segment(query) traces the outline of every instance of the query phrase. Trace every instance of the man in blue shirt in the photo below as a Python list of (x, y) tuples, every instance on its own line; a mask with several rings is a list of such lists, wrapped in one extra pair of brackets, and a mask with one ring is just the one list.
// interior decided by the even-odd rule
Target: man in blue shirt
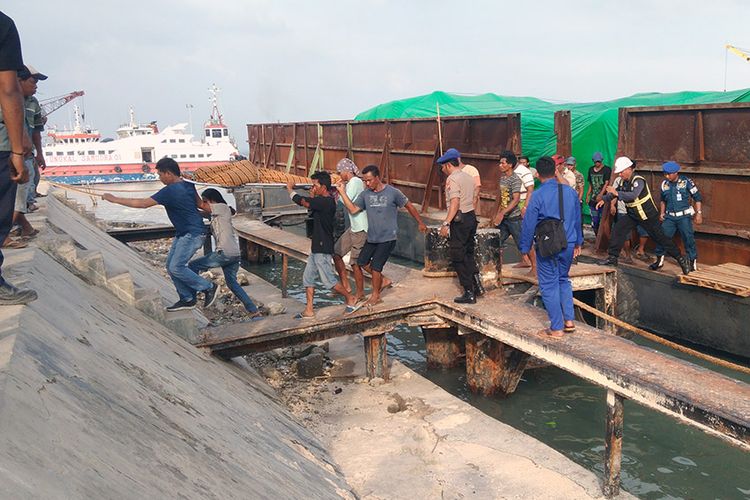
[[(697, 252), (694, 235), (693, 222), (693, 216), (696, 224), (702, 224), (702, 198), (696, 185), (691, 179), (683, 175), (679, 174), (680, 166), (677, 162), (671, 161), (662, 164), (665, 179), (660, 185), (661, 197), (659, 218), (662, 222), (662, 229), (667, 238), (672, 238), (678, 230), (680, 234), (690, 265), (691, 270), (697, 271)], [(658, 244), (655, 250), (656, 261), (649, 266), (652, 270), (660, 269), (664, 265), (665, 248)], [(695, 202), (695, 208), (691, 207), (690, 198)]]
[(188, 267), (188, 263), (198, 249), (202, 247), (206, 236), (202, 217), (198, 211), (199, 199), (194, 185), (182, 180), (179, 166), (175, 160), (164, 157), (157, 162), (156, 168), (160, 181), (166, 186), (149, 198), (121, 198), (108, 193), (103, 195), (103, 200), (133, 208), (146, 208), (159, 204), (165, 207), (168, 217), (175, 229), (175, 236), (166, 261), (166, 267), (179, 296), (178, 302), (166, 308), (169, 312), (195, 308), (198, 292), (204, 292), (204, 307), (209, 307), (216, 301), (218, 285), (203, 278)]
[[(567, 248), (556, 254), (548, 257), (543, 257), (536, 251), (538, 284), (550, 321), (550, 328), (541, 332), (555, 339), (562, 338), (565, 333), (572, 333), (575, 329), (572, 285), (568, 275), (573, 260), (580, 254), (583, 236), (580, 220), (580, 205), (578, 195), (574, 189), (567, 185), (562, 185), (563, 201), (563, 224), (568, 244)], [(555, 177), (555, 161), (546, 155), (537, 161), (536, 166), (541, 184), (534, 192), (523, 219), (520, 249), (524, 255), (528, 255), (531, 250), (537, 225), (545, 219), (561, 219), (558, 182)]]

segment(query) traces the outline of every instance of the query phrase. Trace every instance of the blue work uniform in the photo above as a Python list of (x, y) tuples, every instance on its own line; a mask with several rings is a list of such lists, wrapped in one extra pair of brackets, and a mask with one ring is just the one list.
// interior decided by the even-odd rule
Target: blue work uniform
[[(576, 191), (567, 185), (562, 185), (563, 199), (564, 227), (568, 245), (566, 249), (549, 257), (541, 257), (537, 251), (536, 255), (538, 280), (543, 302), (550, 318), (550, 330), (563, 330), (564, 322), (575, 320), (574, 314), (572, 285), (569, 278), (569, 272), (573, 259), (574, 247), (583, 245), (583, 232), (580, 224), (581, 208)], [(545, 219), (560, 219), (558, 181), (553, 178), (543, 182), (534, 192), (523, 219), (520, 249), (523, 254), (528, 254), (533, 243), (536, 226)]]
[[(695, 213), (690, 201), (690, 197), (696, 202), (701, 202), (702, 198), (696, 185), (691, 179), (680, 174), (675, 182), (670, 182), (667, 178), (662, 182), (660, 188), (662, 201), (666, 206), (665, 217), (662, 225), (662, 229), (666, 236), (671, 239), (678, 230), (685, 247), (685, 251), (691, 260), (697, 260), (697, 255), (692, 218)], [(665, 252), (663, 247), (657, 246), (655, 252), (656, 256), (663, 256)]]

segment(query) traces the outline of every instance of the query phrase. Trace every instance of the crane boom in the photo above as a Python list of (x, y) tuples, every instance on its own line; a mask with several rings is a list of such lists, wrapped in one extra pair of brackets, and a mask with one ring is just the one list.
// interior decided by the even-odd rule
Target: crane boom
[(42, 116), (45, 117), (76, 98), (84, 95), (84, 91), (75, 91), (64, 95), (40, 101), (40, 105), (42, 109)]
[(750, 62), (750, 55), (738, 48), (729, 44), (728, 43), (725, 47), (725, 48), (735, 54), (744, 59), (745, 61)]

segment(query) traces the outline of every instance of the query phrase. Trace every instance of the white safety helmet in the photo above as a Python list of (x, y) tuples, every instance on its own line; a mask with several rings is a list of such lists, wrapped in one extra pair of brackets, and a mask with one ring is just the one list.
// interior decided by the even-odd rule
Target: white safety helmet
[(614, 174), (618, 174), (622, 172), (633, 165), (633, 161), (629, 158), (625, 156), (621, 156), (616, 159), (614, 165)]

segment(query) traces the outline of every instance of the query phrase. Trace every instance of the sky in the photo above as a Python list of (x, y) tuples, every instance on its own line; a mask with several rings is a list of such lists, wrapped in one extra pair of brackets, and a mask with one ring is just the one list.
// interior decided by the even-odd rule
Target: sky
[[(133, 105), (138, 122), (157, 120), (160, 127), (190, 120), (187, 105), (192, 103), (192, 125), (197, 133), (210, 112), (208, 88), (214, 83), (221, 89), (220, 108), (241, 150), (246, 150), (246, 123), (348, 119), (377, 104), (439, 90), (469, 94), (491, 92), (504, 95), (532, 96), (556, 102), (582, 102), (606, 100), (644, 92), (670, 92), (684, 90), (722, 90), (727, 68), (727, 89), (750, 88), (750, 63), (724, 50), (725, 43), (750, 49), (750, 5), (743, 0), (687, 1), (663, 0), (618, 2), (586, 0), (547, 1), (339, 0), (296, 1), (278, 0), (132, 0), (128, 2), (105, 0), (8, 0), (0, 8), (15, 20), (21, 37), (24, 59), (50, 78), (39, 85), (39, 100), (82, 89), (87, 93), (82, 102), (87, 122), (107, 136), (128, 119), (128, 108)], [(67, 125), (72, 117), (71, 104), (50, 115), (49, 124)]]

